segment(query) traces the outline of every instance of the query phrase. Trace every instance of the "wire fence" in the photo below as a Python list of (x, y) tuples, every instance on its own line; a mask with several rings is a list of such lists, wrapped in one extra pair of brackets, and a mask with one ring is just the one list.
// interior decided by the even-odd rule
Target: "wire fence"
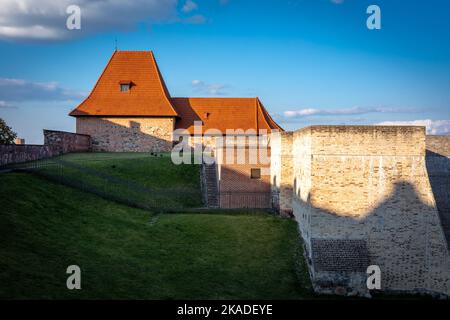
[[(175, 212), (182, 210), (197, 209), (203, 207), (200, 183), (198, 188), (177, 187), (161, 188), (155, 188), (146, 186), (138, 181), (133, 180), (120, 177), (92, 167), (93, 162), (112, 160), (118, 159), (105, 157), (98, 159), (93, 159), (87, 160), (83, 159), (67, 161), (62, 157), (58, 157), (19, 164), (15, 164), (2, 169), (13, 171), (26, 172), (66, 186), (74, 188), (97, 195), (103, 198), (133, 207), (149, 210), (156, 212)], [(198, 178), (200, 182), (200, 172)], [(147, 179), (152, 179), (151, 175)]]

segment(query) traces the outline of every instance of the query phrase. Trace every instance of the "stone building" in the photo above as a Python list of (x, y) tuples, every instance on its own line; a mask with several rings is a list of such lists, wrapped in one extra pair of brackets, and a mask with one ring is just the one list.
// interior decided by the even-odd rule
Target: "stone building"
[(202, 135), (208, 136), (208, 131), (219, 130), (223, 135), (228, 130), (242, 130), (243, 134), (249, 130), (259, 131), (266, 130), (269, 134), (273, 129), (282, 130), (272, 119), (258, 98), (175, 98), (171, 97), (152, 52), (148, 51), (115, 51), (109, 61), (90, 94), (77, 108), (70, 112), (70, 116), (76, 117), (76, 133), (91, 135), (93, 151), (126, 152), (166, 152), (172, 149), (174, 137), (174, 129), (190, 137), (194, 134), (194, 122), (201, 124)]

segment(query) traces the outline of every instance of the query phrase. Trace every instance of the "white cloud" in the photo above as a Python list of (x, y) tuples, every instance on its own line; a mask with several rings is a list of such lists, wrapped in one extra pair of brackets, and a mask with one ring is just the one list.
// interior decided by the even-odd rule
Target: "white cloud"
[(223, 84), (215, 84), (205, 83), (204, 81), (200, 80), (193, 80), (191, 83), (195, 90), (202, 93), (209, 95), (216, 96), (220, 96), (227, 95), (226, 91), (225, 91), (228, 86)]
[(411, 112), (412, 110), (378, 107), (352, 107), (354, 108), (332, 109), (322, 109), (310, 108), (295, 110), (288, 110), (283, 113), (286, 118), (299, 118), (311, 116), (322, 116), (337, 115), (335, 116), (344, 115), (357, 115), (371, 113), (390, 113), (407, 112)]
[(8, 103), (5, 101), (0, 100), (0, 109), (7, 109), (16, 108), (16, 106), (12, 105), (9, 103)]
[(0, 102), (2, 102), (6, 105), (13, 101), (60, 101), (77, 100), (83, 98), (84, 94), (65, 89), (56, 82), (37, 82), (27, 81), (22, 79), (0, 78)]
[(403, 125), (422, 126), (426, 126), (427, 134), (436, 135), (446, 135), (450, 134), (450, 120), (436, 120), (427, 119), (423, 120), (403, 121), (388, 121), (377, 123), (377, 125)]
[(193, 1), (189, 0), (187, 0), (183, 6), (182, 9), (183, 12), (188, 13), (197, 9), (198, 9), (198, 5)]
[[(151, 23), (177, 20), (177, 0), (136, 0), (132, 1), (112, 0), (39, 0), (1, 0), (0, 5), (0, 39), (13, 40), (60, 40), (86, 34), (112, 30), (128, 30), (134, 27), (138, 22)], [(65, 9), (70, 5), (78, 5), (81, 9), (81, 30), (67, 30), (66, 25), (67, 14)]]
[(341, 4), (345, 1), (343, 0), (331, 0), (332, 3), (337, 4)]
[(54, 39), (58, 39), (63, 38), (63, 32), (55, 29), (43, 27), (43, 26), (36, 25), (34, 26), (0, 26), (0, 38), (19, 39), (30, 39), (37, 40)]

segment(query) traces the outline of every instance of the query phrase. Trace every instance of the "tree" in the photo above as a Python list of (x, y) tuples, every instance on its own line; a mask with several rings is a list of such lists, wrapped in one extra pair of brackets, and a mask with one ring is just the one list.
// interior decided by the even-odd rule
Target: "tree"
[(6, 122), (2, 119), (0, 117), (0, 144), (13, 144), (15, 139), (17, 136), (17, 134), (13, 131), (12, 131), (11, 127), (7, 126)]

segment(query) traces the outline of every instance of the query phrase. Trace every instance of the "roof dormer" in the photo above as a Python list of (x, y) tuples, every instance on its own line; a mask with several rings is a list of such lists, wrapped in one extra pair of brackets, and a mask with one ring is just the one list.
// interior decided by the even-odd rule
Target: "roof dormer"
[(123, 80), (125, 81), (120, 81), (119, 84), (120, 92), (129, 92), (131, 88), (132, 84), (132, 82), (128, 80)]

